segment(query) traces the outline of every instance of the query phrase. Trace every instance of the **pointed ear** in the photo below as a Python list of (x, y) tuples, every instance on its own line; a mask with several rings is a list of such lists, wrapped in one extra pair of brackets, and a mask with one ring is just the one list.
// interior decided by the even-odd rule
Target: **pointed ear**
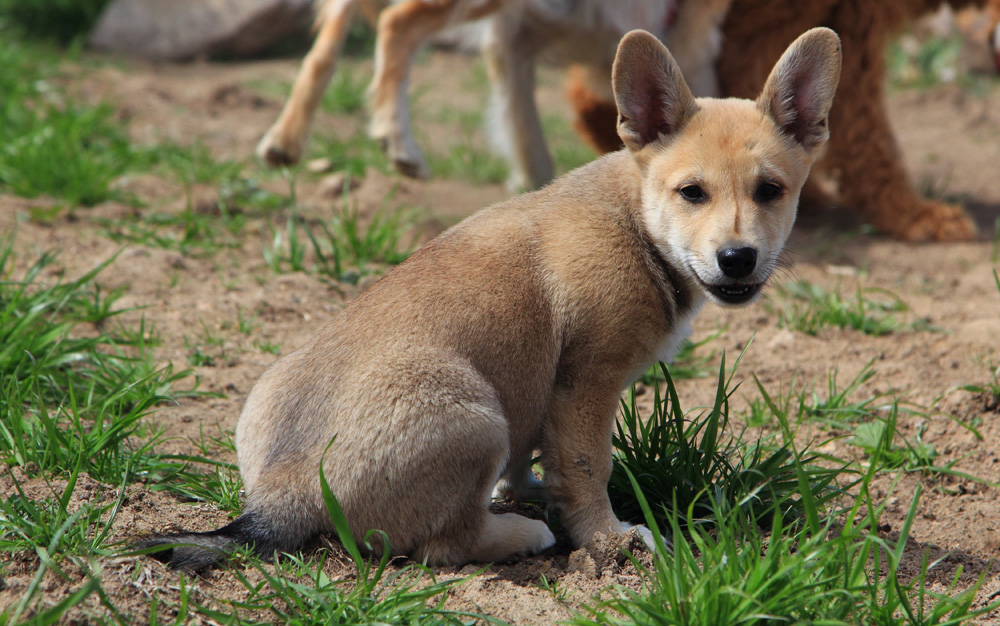
[(675, 61), (665, 46), (655, 37), (646, 31), (635, 30), (626, 34), (619, 44), (612, 72), (612, 83), (618, 111), (617, 132), (627, 148), (634, 153), (665, 136), (675, 134), (697, 109), (697, 105)]
[(773, 119), (783, 133), (792, 137), (809, 152), (813, 152), (827, 140), (829, 134), (827, 121), (839, 80), (841, 68), (841, 51), (839, 38), (832, 30), (825, 28), (814, 28), (802, 35), (790, 45), (771, 72), (757, 102), (761, 109)]

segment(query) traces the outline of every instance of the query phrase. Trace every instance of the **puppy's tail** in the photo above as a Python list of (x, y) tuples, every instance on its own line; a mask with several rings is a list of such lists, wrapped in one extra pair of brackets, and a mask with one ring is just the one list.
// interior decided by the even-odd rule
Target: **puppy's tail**
[(178, 533), (151, 537), (135, 544), (135, 549), (163, 548), (150, 552), (150, 556), (168, 564), (171, 569), (194, 572), (223, 561), (238, 547), (242, 545), (251, 546), (255, 552), (263, 558), (270, 559), (277, 550), (287, 551), (296, 547), (283, 545), (270, 523), (257, 513), (247, 512), (225, 526), (216, 530), (199, 533)]

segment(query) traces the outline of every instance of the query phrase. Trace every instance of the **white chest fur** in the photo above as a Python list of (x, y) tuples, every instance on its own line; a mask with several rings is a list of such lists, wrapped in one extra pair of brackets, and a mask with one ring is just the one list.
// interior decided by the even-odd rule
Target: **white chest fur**
[(658, 362), (671, 363), (683, 343), (691, 333), (691, 323), (699, 312), (705, 300), (699, 298), (684, 316), (675, 321), (672, 332), (665, 336), (654, 351), (653, 356), (649, 361), (641, 364), (629, 376), (629, 384), (638, 379), (652, 365)]

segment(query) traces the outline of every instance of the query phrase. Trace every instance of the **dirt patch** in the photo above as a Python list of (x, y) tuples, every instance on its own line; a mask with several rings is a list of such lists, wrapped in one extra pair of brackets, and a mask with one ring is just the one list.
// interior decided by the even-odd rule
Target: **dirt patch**
[[(843, 386), (871, 362), (877, 374), (857, 390), (858, 397), (897, 392), (921, 411), (900, 414), (900, 430), (908, 437), (919, 435), (941, 454), (935, 463), (1000, 483), (1000, 418), (995, 401), (960, 388), (985, 382), (1000, 360), (1000, 297), (991, 272), (998, 267), (994, 221), (1000, 213), (1000, 88), (975, 93), (943, 86), (892, 94), (890, 110), (913, 178), (969, 207), (983, 232), (980, 242), (910, 246), (864, 233), (851, 215), (841, 212), (805, 213), (787, 250), (791, 264), (779, 279), (803, 279), (850, 295), (859, 287), (888, 289), (910, 307), (900, 318), (939, 327), (939, 331), (906, 330), (875, 338), (850, 330), (823, 329), (815, 337), (781, 328), (764, 305), (731, 311), (709, 306), (695, 324), (695, 340), (722, 329), (705, 350), (725, 350), (730, 359), (753, 337), (738, 374), (737, 413), (755, 393), (753, 374), (772, 392), (814, 383), (822, 395), (831, 367)], [(128, 287), (120, 306), (141, 308), (123, 317), (127, 325), (144, 316), (163, 340), (157, 356), (181, 368), (193, 367), (203, 389), (223, 396), (190, 398), (157, 410), (152, 419), (167, 431), (166, 451), (191, 453), (190, 438), (233, 428), (246, 395), (260, 374), (279, 356), (258, 347), (265, 341), (287, 353), (302, 343), (365, 287), (303, 273), (276, 274), (263, 259), (274, 226), (264, 219), (252, 220), (237, 244), (208, 255), (113, 243), (100, 220), (117, 220), (150, 211), (180, 212), (190, 198), (180, 184), (145, 174), (120, 181), (130, 192), (146, 199), (148, 206), (137, 208), (114, 202), (61, 214), (48, 225), (27, 219), (33, 209), (53, 202), (0, 196), (0, 229), (16, 233), (17, 274), (35, 259), (35, 251), (54, 249), (61, 253), (50, 275), (79, 276), (117, 252), (117, 258), (99, 277), (104, 288)], [(218, 158), (246, 159), (282, 104), (249, 88), (256, 81), (291, 80), (295, 61), (244, 64), (108, 65), (68, 81), (71, 91), (86, 98), (111, 101), (137, 141), (202, 142)], [(893, 475), (876, 482), (887, 505), (883, 530), (890, 539), (901, 527), (917, 484), (924, 488), (902, 573), (915, 576), (926, 553), (934, 564), (929, 578), (940, 591), (961, 568), (960, 588), (989, 573), (977, 602), (986, 603), (1000, 592), (993, 561), (1000, 555), (1000, 490), (962, 478), (907, 473), (891, 491)], [(438, 577), (473, 577), (450, 593), (448, 607), (490, 614), (516, 624), (547, 624), (563, 620), (612, 584), (639, 589), (638, 572), (619, 552), (622, 545), (635, 547), (634, 538), (612, 537), (571, 552), (564, 542), (551, 554), (485, 568), (439, 569)], [(372, 170), (350, 196), (363, 217), (383, 207), (417, 207), (421, 211), (414, 235), (421, 241), (506, 194), (502, 187), (451, 180), (411, 181)], [(141, 484), (127, 487), (111, 536), (122, 543), (148, 533), (177, 529), (204, 530), (223, 524), (229, 516), (208, 505), (187, 503)], [(417, 125), (432, 151), (445, 144), (454, 131), (432, 113), (443, 106), (477, 110), (480, 99), (463, 94), (475, 61), (434, 54), (418, 66), (414, 83), (421, 95)], [(151, 558), (99, 558), (105, 589), (122, 612), (144, 620), (154, 595), (165, 605), (180, 601), (179, 578)], [(188, 580), (191, 601), (212, 606), (245, 601), (249, 592), (225, 569)], [(4, 590), (0, 591), (0, 609), (19, 600), (39, 564), (34, 554), (4, 554)], [(330, 217), (338, 204), (323, 191), (322, 177), (305, 175), (296, 181), (296, 195), (305, 217)], [(53, 603), (84, 582), (79, 568), (67, 563), (64, 578), (51, 574), (43, 580), (43, 596)], [(709, 405), (716, 388), (711, 377), (678, 384), (685, 407)], [(562, 114), (559, 74), (544, 71), (540, 99), (546, 112)], [(204, 331), (223, 338), (212, 364), (187, 364)], [(116, 488), (85, 479), (76, 487), (75, 500), (116, 498)], [(353, 121), (322, 113), (317, 130), (328, 135), (355, 133)], [(329, 575), (349, 576), (350, 563), (338, 548), (330, 546)], [(27, 480), (25, 488), (40, 498), (60, 485)], [(858, 451), (842, 439), (828, 451), (856, 458)], [(215, 189), (196, 189), (196, 203), (213, 206)], [(263, 185), (287, 194), (287, 180), (265, 176)], [(237, 330), (241, 314), (253, 321), (249, 334)], [(92, 597), (85, 611), (104, 612)], [(564, 594), (542, 588), (543, 577)], [(12, 484), (0, 480), (4, 496)], [(767, 300), (780, 307), (773, 290)]]

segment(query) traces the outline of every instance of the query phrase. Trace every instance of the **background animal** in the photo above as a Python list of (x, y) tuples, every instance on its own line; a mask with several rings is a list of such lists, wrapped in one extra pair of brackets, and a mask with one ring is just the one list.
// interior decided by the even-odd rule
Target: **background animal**
[[(940, 0), (814, 0), (734, 0), (723, 26), (723, 43), (717, 67), (722, 94), (743, 98), (759, 90), (771, 66), (790, 41), (808, 28), (821, 25), (832, 28), (842, 37), (844, 57), (843, 74), (831, 120), (831, 135), (826, 154), (816, 167), (835, 179), (836, 192), (830, 195), (813, 178), (803, 191), (803, 206), (843, 205), (854, 210), (866, 221), (887, 234), (904, 241), (948, 241), (973, 239), (977, 228), (961, 206), (921, 198), (909, 180), (885, 105), (886, 46), (908, 21), (936, 10), (944, 3)], [(613, 103), (598, 97), (595, 88), (583, 80), (580, 73), (571, 73), (568, 91), (577, 111), (577, 127), (598, 151), (609, 151), (619, 148), (614, 132)], [(953, 0), (949, 4), (955, 8), (987, 6), (1000, 20), (1000, 3), (995, 0)]]
[[(667, 43), (696, 95), (716, 95), (714, 63), (720, 44), (719, 28), (731, 0), (534, 0), (406, 0), (381, 7), (370, 2), (361, 3), (377, 21), (375, 68), (369, 92), (372, 114), (369, 134), (380, 142), (396, 169), (408, 176), (426, 177), (430, 170), (412, 132), (407, 93), (411, 63), (420, 46), (447, 26), (487, 17), (481, 43), (489, 72), (492, 92), (491, 126), (499, 147), (511, 164), (509, 188), (536, 188), (552, 180), (554, 169), (543, 135), (534, 97), (535, 64), (540, 54), (559, 62), (577, 64), (595, 93), (610, 101), (610, 70), (618, 42), (627, 31), (641, 27)], [(302, 66), (283, 112), (256, 149), (259, 156), (274, 166), (297, 162), (301, 157), (315, 109), (335, 69), (337, 56), (360, 0), (322, 0), (317, 13), (317, 37)]]

